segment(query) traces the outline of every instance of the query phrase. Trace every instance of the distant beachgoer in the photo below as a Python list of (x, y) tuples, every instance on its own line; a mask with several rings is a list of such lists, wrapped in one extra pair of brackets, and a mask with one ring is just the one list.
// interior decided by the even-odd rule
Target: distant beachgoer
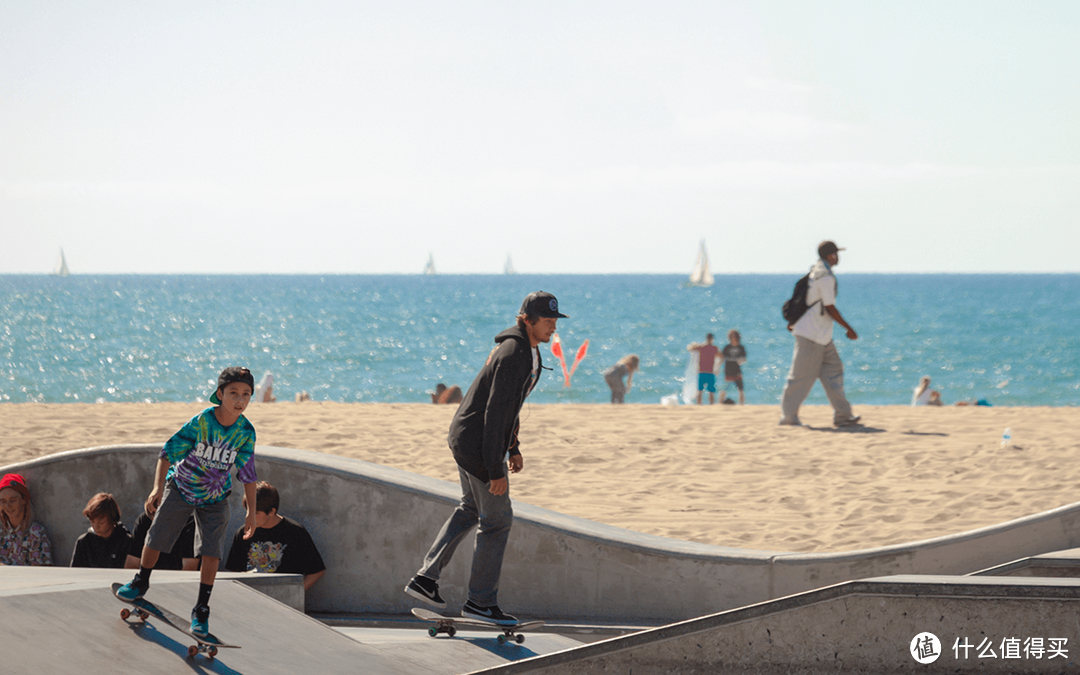
[(312, 400), (310, 394), (306, 391), (301, 391), (296, 394), (295, 398), (295, 402), (298, 403), (304, 402), (308, 402)]
[(442, 383), (438, 383), (435, 390), (431, 395), (434, 404), (452, 404), (456, 403), (460, 404), (463, 399), (461, 388), (456, 385), (449, 387)]
[(52, 566), (51, 543), (46, 530), (41, 524), (33, 521), (33, 513), (30, 493), (25, 479), (21, 474), (9, 473), (0, 478), (0, 565), (37, 566)]
[(846, 335), (851, 341), (859, 338), (854, 329), (846, 322), (836, 307), (837, 283), (832, 270), (839, 262), (839, 248), (833, 241), (822, 241), (818, 248), (819, 259), (810, 270), (806, 301), (807, 311), (787, 329), (796, 337), (791, 365), (781, 399), (781, 418), (778, 424), (800, 426), (798, 411), (816, 381), (820, 380), (832, 408), (834, 425), (838, 427), (859, 426), (860, 417), (853, 415), (851, 406), (844, 392), (843, 364), (833, 341), (833, 323), (838, 323), (846, 329)]
[(245, 538), (245, 529), (241, 526), (235, 534), (225, 566), (229, 571), (243, 572), (302, 574), (305, 591), (309, 590), (325, 573), (326, 567), (307, 529), (296, 520), (279, 515), (280, 497), (276, 488), (265, 481), (259, 481), (256, 488), (256, 521), (257, 527), (253, 536)]
[[(919, 385), (914, 389), (911, 406), (935, 405), (942, 405), (940, 399), (940, 393), (930, 389), (931, 378), (928, 376), (923, 376), (920, 381)], [(936, 397), (937, 403), (932, 403)]]
[[(638, 369), (640, 361), (636, 354), (630, 354), (621, 359), (604, 373), (605, 380), (611, 390), (611, 403), (620, 404), (624, 403), (625, 395), (632, 388), (632, 376)], [(626, 379), (625, 385), (622, 379), (625, 375)]]
[(252, 402), (271, 403), (276, 402), (276, 398), (273, 393), (273, 384), (274, 378), (272, 374), (267, 371), (256, 387), (254, 394), (251, 398)]
[(709, 405), (714, 404), (716, 391), (715, 372), (715, 364), (720, 352), (719, 348), (713, 344), (714, 335), (708, 332), (705, 343), (694, 343), (688, 346), (688, 351), (694, 351), (698, 352), (699, 368), (697, 394), (696, 403), (701, 406), (703, 399), (704, 390), (709, 390)]
[(738, 392), (739, 405), (743, 405), (745, 401), (744, 387), (741, 367), (746, 361), (747, 356), (745, 348), (741, 343), (741, 336), (737, 330), (732, 329), (728, 333), (729, 343), (721, 351), (724, 366), (725, 386), (720, 392), (720, 403), (726, 403), (727, 386), (734, 383)]
[(70, 563), (70, 567), (111, 568), (123, 568), (131, 542), (131, 534), (123, 524), (119, 507), (112, 495), (107, 493), (98, 493), (90, 499), (82, 513), (90, 522), (90, 529), (80, 536), (76, 542)]
[(959, 406), (979, 406), (992, 407), (992, 403), (990, 403), (986, 398), (982, 398), (977, 400), (971, 401), (959, 401), (954, 405)]
[(499, 625), (517, 625), (517, 619), (501, 610), (497, 603), (503, 560), (513, 521), (508, 474), (520, 472), (523, 467), (518, 435), (519, 415), (527, 397), (535, 387), (543, 371), (539, 344), (550, 342), (559, 318), (566, 318), (552, 294), (541, 291), (526, 296), (516, 318), (516, 324), (494, 337), (496, 343), (453, 418), (448, 435), (448, 442), (458, 468), (462, 492), (460, 501), (440, 530), (418, 570), (403, 592), (438, 608), (444, 608), (447, 604), (440, 595), (438, 579), (463, 539), (476, 529), (467, 600), (460, 615)]

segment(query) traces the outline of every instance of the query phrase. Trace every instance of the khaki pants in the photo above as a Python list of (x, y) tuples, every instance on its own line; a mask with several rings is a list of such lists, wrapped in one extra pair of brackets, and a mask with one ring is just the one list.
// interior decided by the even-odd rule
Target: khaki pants
[(799, 408), (810, 392), (816, 380), (820, 379), (828, 399), (834, 410), (834, 425), (853, 419), (852, 410), (844, 392), (843, 373), (843, 365), (833, 342), (823, 345), (796, 335), (791, 367), (781, 400), (782, 420), (788, 422), (797, 421)]

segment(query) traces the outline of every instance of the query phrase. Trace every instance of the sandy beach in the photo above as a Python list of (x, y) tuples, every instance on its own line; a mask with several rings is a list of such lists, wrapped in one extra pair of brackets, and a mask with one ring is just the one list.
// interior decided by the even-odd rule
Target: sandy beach
[[(1080, 471), (1080, 409), (1070, 408), (858, 406), (867, 427), (857, 430), (834, 430), (828, 407), (804, 406), (801, 417), (808, 428), (778, 427), (776, 406), (667, 407), (656, 405), (528, 405), (522, 412), (524, 471), (511, 479), (513, 498), (549, 509), (655, 535), (733, 547), (800, 552), (842, 551), (909, 542), (991, 525), (1076, 502)], [(422, 404), (298, 403), (252, 404), (247, 414), (257, 429), (259, 444), (306, 449), (374, 462), (456, 483), (458, 473), (444, 441), (453, 407)], [(5, 433), (0, 442), (0, 466), (62, 451), (112, 444), (162, 443), (205, 403), (123, 404), (0, 404)], [(1002, 432), (1012, 429), (1012, 443), (1002, 448)]]

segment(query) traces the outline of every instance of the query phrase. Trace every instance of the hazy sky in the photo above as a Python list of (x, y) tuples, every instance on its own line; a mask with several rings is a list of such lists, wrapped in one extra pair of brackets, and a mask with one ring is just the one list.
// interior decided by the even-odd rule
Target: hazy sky
[(700, 239), (706, 239), (715, 272), (798, 272), (811, 263), (818, 240), (831, 237), (844, 247), (843, 271), (1080, 271), (1080, 1), (684, 1), (348, 0), (171, 2), (4, 0), (0, 13), (0, 273), (47, 273), (63, 247), (73, 273), (419, 273), (431, 253), (441, 273), (498, 273), (509, 253), (519, 271), (540, 273), (689, 272)]

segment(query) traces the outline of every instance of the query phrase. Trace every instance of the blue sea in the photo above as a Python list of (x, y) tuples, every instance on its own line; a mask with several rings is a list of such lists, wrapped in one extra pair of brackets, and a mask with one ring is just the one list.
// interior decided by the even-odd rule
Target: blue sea
[[(558, 332), (569, 362), (585, 339), (589, 348), (568, 388), (548, 346), (542, 347), (545, 364), (556, 369), (545, 374), (530, 400), (540, 403), (605, 403), (610, 397), (601, 373), (624, 355), (636, 352), (643, 363), (626, 402), (656, 404), (681, 390), (687, 358), (686, 345), (712, 332), (722, 346), (729, 328), (739, 329), (749, 356), (744, 368), (747, 404), (777, 404), (789, 366), (793, 341), (779, 313), (798, 275), (718, 275), (712, 288), (683, 287), (684, 275), (565, 275), (209, 276), (77, 275), (68, 277), (0, 275), (0, 402), (154, 402), (207, 400), (222, 367), (243, 364), (260, 377), (272, 372), (278, 400), (290, 400), (302, 390), (314, 399), (347, 402), (430, 402), (429, 392), (440, 382), (468, 387), (492, 347), (493, 336), (510, 325), (524, 295), (539, 288), (557, 294), (563, 313)], [(908, 404), (920, 376), (929, 374), (946, 403), (983, 398), (995, 405), (1064, 406), (1080, 404), (1080, 275), (847, 275), (839, 272), (838, 308), (861, 336), (853, 342), (834, 332), (846, 370), (846, 390), (854, 404)], [(807, 402), (827, 403), (818, 385)]]

